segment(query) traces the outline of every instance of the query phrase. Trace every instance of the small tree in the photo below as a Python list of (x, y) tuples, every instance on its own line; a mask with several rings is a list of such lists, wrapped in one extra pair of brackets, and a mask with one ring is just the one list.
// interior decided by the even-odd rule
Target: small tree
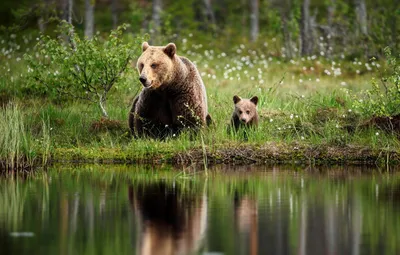
[(71, 25), (66, 22), (62, 22), (60, 27), (63, 33), (68, 35), (70, 39), (70, 44), (68, 44), (60, 37), (56, 39), (49, 36), (42, 35), (36, 47), (36, 54), (24, 55), (28, 63), (28, 73), (36, 88), (40, 88), (47, 93), (57, 93), (58, 96), (76, 98), (87, 100), (93, 102), (98, 103), (104, 117), (108, 117), (106, 106), (107, 95), (114, 84), (123, 78), (125, 73), (133, 68), (128, 68), (129, 62), (140, 54), (140, 45), (143, 40), (142, 38), (135, 38), (129, 43), (122, 42), (122, 33), (127, 27), (126, 23), (111, 32), (107, 40), (103, 42), (99, 39), (97, 35), (90, 39), (80, 39)]

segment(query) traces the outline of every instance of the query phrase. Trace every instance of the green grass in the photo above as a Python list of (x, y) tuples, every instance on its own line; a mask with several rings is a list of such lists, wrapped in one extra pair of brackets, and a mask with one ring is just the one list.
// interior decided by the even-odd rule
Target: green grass
[[(36, 162), (44, 163), (50, 158), (59, 161), (67, 160), (118, 161), (133, 162), (150, 160), (167, 161), (178, 160), (183, 152), (186, 160), (198, 161), (196, 151), (205, 156), (203, 148), (215, 158), (224, 158), (221, 151), (226, 149), (249, 148), (255, 151), (270, 146), (278, 155), (282, 151), (285, 160), (292, 152), (290, 159), (305, 158), (308, 154), (307, 150), (320, 150), (320, 160), (331, 147), (336, 149), (335, 153), (340, 154), (341, 148), (350, 147), (355, 152), (361, 148), (369, 151), (377, 158), (387, 159), (388, 154), (396, 159), (400, 146), (398, 138), (394, 134), (386, 133), (373, 127), (363, 127), (363, 123), (369, 118), (353, 108), (353, 103), (359, 91), (370, 88), (372, 77), (379, 77), (380, 71), (376, 64), (384, 65), (383, 62), (376, 62), (371, 69), (365, 67), (367, 62), (338, 60), (333, 61), (325, 58), (288, 60), (268, 57), (268, 49), (258, 49), (256, 53), (250, 48), (237, 55), (225, 55), (221, 52), (189, 51), (180, 52), (178, 43), (178, 54), (186, 56), (196, 63), (207, 88), (209, 110), (214, 122), (214, 126), (203, 130), (199, 136), (193, 139), (187, 134), (161, 141), (146, 139), (132, 139), (129, 134), (127, 118), (131, 102), (135, 95), (141, 88), (134, 76), (128, 78), (126, 82), (117, 84), (111, 91), (107, 105), (110, 117), (118, 125), (110, 126), (104, 123), (101, 130), (92, 128), (101, 120), (101, 111), (97, 105), (79, 101), (63, 101), (27, 94), (25, 80), (27, 70), (23, 61), (8, 60), (3, 68), (19, 71), (18, 74), (11, 71), (0, 76), (0, 94), (9, 101), (14, 103), (0, 110), (1, 115), (0, 156), (7, 166), (15, 167), (21, 162), (32, 164)], [(233, 135), (226, 132), (233, 109), (232, 97), (236, 94), (246, 98), (256, 95), (260, 98), (258, 109), (260, 116), (260, 123), (258, 129), (250, 132), (246, 142), (241, 135)]]
[(50, 151), (50, 141), (49, 132), (44, 121), (39, 122), (41, 126), (41, 131), (35, 138), (25, 123), (25, 117), (18, 105), (10, 104), (0, 111), (0, 164), (3, 168), (16, 169), (22, 169), (34, 165), (35, 161), (45, 164), (48, 158)]

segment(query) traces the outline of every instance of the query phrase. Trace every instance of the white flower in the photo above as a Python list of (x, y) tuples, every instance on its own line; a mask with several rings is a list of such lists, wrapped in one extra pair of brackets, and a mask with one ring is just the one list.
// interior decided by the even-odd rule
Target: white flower
[(376, 132), (375, 135), (378, 136), (379, 134), (379, 132)]
[(273, 119), (268, 120), (271, 122), (273, 122)]
[(301, 136), (301, 140), (304, 140), (305, 139), (304, 136)]

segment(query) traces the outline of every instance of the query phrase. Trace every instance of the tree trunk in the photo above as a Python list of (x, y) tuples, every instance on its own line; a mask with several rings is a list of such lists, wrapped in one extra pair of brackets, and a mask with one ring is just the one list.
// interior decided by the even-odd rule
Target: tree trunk
[(44, 32), (46, 28), (45, 22), (43, 17), (39, 17), (37, 23), (38, 21), (38, 27), (40, 32), (43, 33), (44, 33)]
[(154, 32), (154, 36), (157, 42), (158, 38), (160, 34), (160, 30), (161, 22), (160, 16), (162, 8), (161, 4), (161, 0), (153, 0), (152, 12), (153, 28)]
[(89, 39), (93, 37), (94, 29), (94, 12), (95, 0), (85, 0), (85, 29), (84, 33), (85, 37), (89, 38)]
[(397, 29), (397, 22), (398, 16), (397, 11), (399, 7), (400, 3), (400, 0), (395, 0), (394, 3), (394, 7), (392, 11), (391, 28), (391, 29), (392, 48), (397, 51), (398, 47), (398, 43), (397, 40), (398, 36)]
[(68, 18), (68, 1), (70, 0), (60, 0), (61, 4), (60, 3), (61, 13), (61, 18), (62, 20), (66, 20), (67, 22)]
[(68, 23), (72, 24), (72, 20), (73, 4), (73, 0), (68, 0), (68, 5), (67, 20)]
[(250, 38), (253, 43), (254, 42), (256, 41), (259, 33), (259, 0), (250, 0), (250, 27), (251, 25)]
[(359, 28), (359, 30), (363, 35), (367, 35), (368, 34), (367, 25), (367, 11), (366, 7), (365, 0), (354, 0), (355, 2), (355, 8), (357, 20)]
[(328, 19), (327, 44), (328, 49), (327, 51), (327, 55), (330, 57), (335, 46), (334, 41), (334, 32), (333, 21), (336, 8), (336, 0), (331, 0), (328, 7)]
[(206, 13), (207, 19), (210, 24), (214, 27), (212, 28), (215, 28), (216, 22), (214, 12), (213, 12), (210, 0), (203, 0), (204, 2)]
[(106, 95), (99, 95), (99, 105), (101, 109), (103, 117), (108, 118), (108, 114), (106, 108)]
[(37, 22), (39, 30), (43, 34), (46, 29), (46, 23), (47, 9), (46, 9), (50, 3), (49, 2), (48, 0), (42, 0), (39, 6), (39, 16)]
[(289, 27), (289, 21), (291, 18), (291, 7), (290, 0), (284, 0), (282, 4), (281, 6), (280, 4), (280, 12), (282, 27), (282, 31), (283, 35), (285, 52), (286, 57), (290, 59), (294, 57), (293, 56), (292, 37)]
[(118, 9), (119, 11), (118, 4), (118, 0), (112, 0), (111, 7), (112, 15), (112, 19), (113, 29), (116, 29), (118, 25)]
[(303, 0), (303, 2), (301, 8), (301, 18), (300, 22), (301, 22), (300, 26), (301, 46), (301, 54), (302, 56), (311, 55), (313, 50), (312, 34), (310, 16), (310, 12), (309, 8), (310, 4), (310, 0)]

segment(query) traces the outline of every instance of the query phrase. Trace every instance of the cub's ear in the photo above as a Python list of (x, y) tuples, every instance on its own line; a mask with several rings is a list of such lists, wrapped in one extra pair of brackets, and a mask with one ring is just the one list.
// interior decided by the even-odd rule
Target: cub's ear
[(149, 46), (148, 42), (143, 42), (142, 45), (142, 52), (146, 51)]
[(164, 53), (168, 55), (168, 56), (172, 58), (175, 55), (176, 51), (176, 45), (173, 43), (169, 43), (166, 47), (165, 45), (164, 52)]
[(258, 97), (257, 96), (253, 96), (250, 100), (252, 102), (256, 105), (257, 105), (258, 101)]
[(235, 104), (236, 104), (242, 99), (238, 96), (236, 94), (233, 98), (234, 105)]

